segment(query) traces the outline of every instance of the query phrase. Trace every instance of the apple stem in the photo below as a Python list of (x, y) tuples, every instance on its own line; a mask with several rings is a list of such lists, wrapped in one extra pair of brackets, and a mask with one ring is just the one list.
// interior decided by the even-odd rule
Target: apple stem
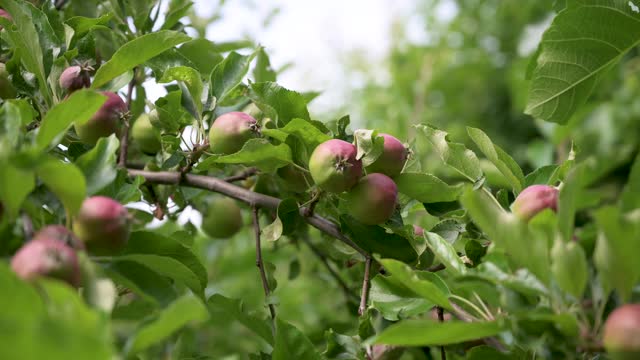
[[(261, 244), (261, 240), (259, 220), (258, 213), (258, 207), (254, 204), (252, 207), (252, 213), (253, 225), (255, 234), (256, 248), (256, 265), (259, 270), (264, 291), (265, 295), (265, 300), (269, 301), (270, 291), (269, 287), (262, 257)], [(276, 314), (274, 305), (269, 302), (268, 307), (272, 319), (275, 319)]]

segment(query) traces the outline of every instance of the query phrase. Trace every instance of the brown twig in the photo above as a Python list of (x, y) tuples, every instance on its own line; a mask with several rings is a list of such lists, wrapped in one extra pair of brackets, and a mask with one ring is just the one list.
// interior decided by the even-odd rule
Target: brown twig
[(321, 252), (309, 239), (305, 237), (303, 241), (311, 250), (314, 254), (323, 264), (338, 284), (342, 290), (347, 300), (348, 301), (353, 300), (357, 301), (358, 297), (356, 294), (354, 294), (338, 273), (330, 264), (326, 255)]
[[(256, 248), (256, 265), (259, 269), (266, 300), (269, 300), (270, 291), (266, 274), (264, 267), (262, 256), (261, 245), (261, 238), (259, 221), (258, 214), (258, 208), (256, 205), (252, 205), (252, 213), (253, 225), (255, 234)], [(268, 305), (270, 313), (272, 319), (275, 319), (275, 309), (273, 304), (269, 303)]]
[(241, 173), (237, 175), (230, 176), (223, 179), (224, 181), (229, 182), (233, 182), (246, 180), (248, 178), (257, 174), (259, 169), (252, 167), (245, 170)]
[(365, 266), (363, 282), (360, 301), (359, 312), (358, 310), (360, 316), (363, 316), (366, 310), (369, 290), (370, 275), (370, 271), (372, 260), (371, 256), (367, 256), (365, 262)]
[[(128, 139), (130, 127), (129, 117), (131, 113), (127, 113), (127, 114), (123, 116), (123, 129), (120, 140), (121, 142), (119, 158), (118, 165), (121, 167), (126, 167), (126, 162), (128, 151)], [(136, 82), (135, 67), (133, 77), (129, 83), (126, 97), (126, 101), (127, 109), (131, 110), (132, 95), (134, 87), (135, 89)]]
[[(246, 203), (273, 210), (276, 210), (281, 201), (280, 199), (266, 195), (257, 193), (229, 183), (221, 179), (208, 176), (188, 174), (183, 175), (179, 172), (157, 171), (158, 172), (133, 169), (127, 169), (130, 176), (141, 176), (145, 178), (147, 182), (159, 184), (180, 185), (202, 189), (216, 192)], [(334, 223), (320, 216), (313, 214), (312, 216), (304, 218), (306, 222), (321, 231), (333, 237), (351, 247), (365, 258), (370, 258), (369, 254), (341, 232), (338, 226)], [(300, 214), (304, 214), (305, 209), (304, 207), (299, 210)]]
[[(437, 306), (436, 309), (439, 323), (440, 322), (444, 322), (444, 311), (442, 307)], [(445, 348), (444, 346), (440, 346), (441, 360), (446, 360), (446, 353)]]

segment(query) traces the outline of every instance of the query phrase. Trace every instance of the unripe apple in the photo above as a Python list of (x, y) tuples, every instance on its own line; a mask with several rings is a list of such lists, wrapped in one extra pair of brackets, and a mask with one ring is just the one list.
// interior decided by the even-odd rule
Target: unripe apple
[(378, 173), (372, 173), (362, 178), (346, 195), (346, 204), (348, 213), (357, 220), (365, 224), (371, 225), (375, 225), (383, 223), (391, 217), (395, 209), (398, 194), (396, 185), (394, 181), (386, 175)]
[(219, 154), (231, 154), (239, 151), (247, 141), (258, 136), (260, 132), (260, 126), (254, 118), (247, 114), (240, 112), (229, 112), (218, 117), (213, 123), (209, 131), (210, 150), (214, 153)]
[(202, 225), (202, 229), (205, 234), (213, 238), (229, 238), (238, 232), (242, 227), (243, 223), (240, 209), (234, 200), (230, 198), (216, 198), (208, 203), (208, 205), (203, 215)]
[(558, 195), (558, 189), (552, 186), (544, 185), (533, 185), (526, 188), (520, 193), (512, 204), (511, 209), (514, 214), (523, 220), (528, 220), (530, 219), (540, 212), (548, 208), (557, 211)]
[(90, 76), (87, 70), (86, 70), (80, 66), (74, 65), (66, 68), (61, 74), (59, 80), (60, 87), (70, 93), (81, 88), (90, 86)]
[(309, 164), (309, 169), (313, 180), (320, 188), (328, 192), (335, 193), (340, 193), (354, 187), (362, 175), (362, 162), (356, 159), (357, 148), (354, 145), (345, 141), (337, 139), (331, 139), (317, 146), (310, 157)]
[(305, 192), (309, 187), (311, 181), (307, 180), (307, 177), (304, 172), (296, 168), (292, 165), (288, 165), (278, 169), (277, 174), (285, 183), (286, 190), (293, 192), (300, 193)]
[(142, 113), (134, 123), (131, 130), (131, 135), (134, 142), (143, 153), (150, 155), (154, 155), (161, 150), (161, 142), (160, 131), (152, 125), (149, 115)]
[(5, 99), (11, 99), (16, 97), (17, 93), (15, 88), (9, 78), (9, 74), (4, 63), (0, 63), (0, 98)]
[(90, 120), (83, 124), (75, 126), (76, 131), (81, 140), (87, 144), (94, 145), (100, 137), (107, 137), (117, 132), (120, 126), (121, 119), (127, 111), (127, 106), (123, 100), (116, 93), (110, 92), (102, 92), (102, 94), (108, 97), (106, 101)]
[(85, 248), (84, 244), (68, 229), (62, 225), (49, 225), (44, 227), (34, 234), (33, 240), (46, 239), (54, 239), (60, 241), (76, 250), (84, 250)]
[(73, 249), (62, 242), (51, 238), (41, 238), (30, 241), (23, 245), (13, 257), (11, 261), (11, 267), (16, 274), (21, 278), (28, 281), (34, 280), (40, 277), (49, 277), (58, 279), (66, 282), (75, 287), (80, 286), (80, 271), (77, 256)]
[(369, 173), (382, 173), (390, 177), (394, 177), (401, 173), (408, 156), (408, 151), (404, 144), (392, 135), (386, 134), (380, 134), (384, 139), (384, 146), (382, 154), (371, 164), (366, 168)]
[(78, 238), (84, 242), (89, 252), (96, 255), (113, 255), (118, 253), (125, 247), (130, 235), (130, 217), (126, 208), (118, 202), (108, 197), (102, 196), (94, 196), (84, 200), (79, 212), (74, 221), (73, 226), (74, 231)]
[(640, 359), (640, 304), (628, 304), (615, 309), (608, 317), (605, 323), (603, 337), (603, 341), (605, 348), (613, 360), (629, 360)]

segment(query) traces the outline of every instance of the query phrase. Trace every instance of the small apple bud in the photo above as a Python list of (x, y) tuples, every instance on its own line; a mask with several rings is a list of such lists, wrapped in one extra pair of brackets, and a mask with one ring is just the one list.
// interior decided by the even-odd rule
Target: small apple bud
[(528, 220), (530, 219), (540, 212), (548, 208), (557, 211), (558, 196), (559, 190), (553, 186), (543, 185), (533, 185), (526, 188), (522, 191), (511, 205), (511, 209), (514, 214), (523, 220)]
[(64, 70), (60, 76), (59, 81), (60, 87), (70, 93), (81, 88), (90, 86), (90, 76), (88, 72), (80, 66), (69, 66)]

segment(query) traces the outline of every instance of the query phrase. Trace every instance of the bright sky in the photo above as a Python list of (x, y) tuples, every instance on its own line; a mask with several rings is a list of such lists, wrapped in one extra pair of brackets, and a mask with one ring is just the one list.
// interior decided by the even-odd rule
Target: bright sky
[[(348, 102), (349, 91), (363, 81), (355, 74), (348, 72), (344, 65), (350, 52), (356, 50), (366, 55), (373, 66), (380, 66), (391, 45), (390, 34), (393, 20), (399, 15), (405, 16), (411, 13), (415, 6), (415, 0), (326, 0), (322, 1), (304, 0), (230, 0), (224, 5), (221, 20), (208, 28), (207, 38), (214, 41), (230, 41), (247, 36), (266, 47), (275, 69), (289, 63), (294, 65), (279, 77), (278, 82), (285, 87), (299, 91), (320, 90), (324, 93), (311, 104), (312, 113), (319, 113), (323, 109), (335, 109)], [(202, 16), (210, 15), (217, 9), (217, 2), (209, 0), (195, 0), (195, 11)], [(412, 24), (414, 36), (420, 37), (424, 27), (417, 16)], [(276, 7), (280, 11), (272, 18), (270, 24), (265, 27), (263, 21)]]

